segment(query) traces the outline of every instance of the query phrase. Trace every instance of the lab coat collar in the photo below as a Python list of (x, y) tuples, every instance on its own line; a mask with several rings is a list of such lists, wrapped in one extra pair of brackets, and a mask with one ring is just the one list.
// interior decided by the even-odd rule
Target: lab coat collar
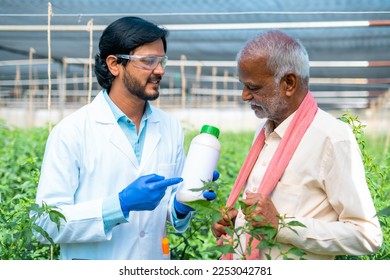
[(92, 102), (91, 105), (92, 111), (95, 118), (96, 122), (104, 124), (110, 124), (117, 123), (117, 121), (113, 113), (105, 99), (104, 94), (105, 90), (101, 90)]
[(160, 126), (159, 121), (155, 118), (152, 117), (148, 119), (146, 130), (146, 134), (142, 156), (140, 166), (141, 173), (143, 169), (149, 164), (153, 154), (154, 153), (161, 138)]
[(94, 99), (91, 104), (92, 113), (97, 123), (106, 124), (113, 124), (108, 126), (107, 127), (107, 134), (110, 142), (128, 157), (134, 167), (138, 169), (140, 174), (142, 174), (142, 170), (150, 164), (150, 159), (155, 151), (158, 144), (161, 138), (160, 121), (157, 114), (158, 109), (154, 108), (148, 104), (152, 108), (148, 108), (148, 112), (145, 142), (140, 165), (130, 144), (125, 135), (118, 125), (114, 115), (106, 101), (102, 91)]
[(147, 101), (145, 111), (147, 121), (146, 128), (146, 135), (144, 144), (144, 148), (142, 152), (142, 156), (140, 164), (140, 173), (146, 167), (150, 164), (150, 160), (161, 138), (160, 120), (158, 117), (158, 110), (152, 106)]
[(139, 167), (138, 161), (135, 155), (130, 143), (123, 132), (118, 124), (116, 119), (109, 105), (105, 99), (103, 91), (101, 91), (95, 98), (90, 105), (91, 111), (91, 117), (95, 119), (96, 123), (101, 125), (106, 137), (107, 137), (109, 142), (127, 156), (133, 166), (138, 169)]

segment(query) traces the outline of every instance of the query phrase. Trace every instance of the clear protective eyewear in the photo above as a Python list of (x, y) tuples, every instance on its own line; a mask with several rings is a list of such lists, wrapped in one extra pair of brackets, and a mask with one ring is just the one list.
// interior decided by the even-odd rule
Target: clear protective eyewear
[(167, 56), (141, 55), (132, 55), (120, 54), (116, 54), (115, 56), (122, 59), (126, 59), (132, 62), (134, 66), (148, 70), (153, 70), (161, 63), (162, 68), (165, 69), (168, 58)]

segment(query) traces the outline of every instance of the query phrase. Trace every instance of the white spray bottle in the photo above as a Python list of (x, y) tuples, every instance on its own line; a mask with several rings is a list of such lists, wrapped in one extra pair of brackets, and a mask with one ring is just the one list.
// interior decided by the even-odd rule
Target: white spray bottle
[(184, 203), (199, 200), (204, 200), (203, 191), (194, 191), (190, 189), (198, 189), (203, 187), (203, 181), (207, 182), (212, 180), (214, 171), (216, 170), (217, 163), (219, 158), (221, 145), (218, 139), (220, 131), (215, 126), (205, 125), (201, 129), (200, 134), (193, 138), (188, 151), (182, 174), (183, 181), (179, 186), (176, 196), (176, 198), (179, 202)]

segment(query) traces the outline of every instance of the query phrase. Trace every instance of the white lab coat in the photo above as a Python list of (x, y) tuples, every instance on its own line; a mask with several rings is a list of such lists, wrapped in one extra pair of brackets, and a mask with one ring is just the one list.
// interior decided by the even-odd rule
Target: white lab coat
[[(156, 173), (167, 178), (180, 176), (185, 158), (183, 146), (183, 132), (179, 121), (158, 109), (153, 107), (147, 123), (144, 147), (140, 165), (127, 138), (117, 123), (101, 91), (92, 102), (62, 120), (52, 131), (47, 142), (36, 200), (38, 204), (43, 202), (59, 207), (68, 221), (62, 223), (60, 231), (47, 217), (37, 221), (38, 225), (42, 226), (61, 247), (61, 259), (162, 259), (161, 241), (165, 234), (167, 220), (172, 220), (172, 201), (176, 186), (167, 188), (165, 196), (155, 210), (130, 212), (128, 222), (115, 226), (111, 232), (105, 233), (102, 215), (102, 202), (105, 197), (116, 194), (141, 175)], [(184, 231), (188, 224), (179, 230)]]

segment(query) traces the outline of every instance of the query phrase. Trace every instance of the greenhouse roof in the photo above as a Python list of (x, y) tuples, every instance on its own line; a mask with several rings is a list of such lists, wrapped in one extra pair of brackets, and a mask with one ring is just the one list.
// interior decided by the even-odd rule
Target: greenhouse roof
[[(0, 90), (11, 88), (15, 79), (26, 81), (30, 75), (43, 79), (48, 77), (48, 70), (47, 60), (50, 55), (54, 62), (51, 66), (53, 78), (63, 67), (63, 61), (70, 63), (66, 75), (71, 76), (78, 72), (82, 74), (86, 70), (79, 63), (87, 61), (91, 54), (95, 55), (102, 30), (110, 23), (118, 18), (129, 15), (142, 17), (169, 29), (168, 46), (169, 66), (179, 65), (181, 60), (185, 55), (187, 65), (198, 65), (200, 60), (204, 68), (202, 75), (211, 75), (212, 66), (224, 66), (233, 77), (235, 71), (235, 55), (247, 40), (262, 30), (271, 29), (280, 29), (300, 39), (307, 48), (312, 65), (311, 72), (311, 89), (327, 108), (349, 107), (354, 108), (366, 108), (379, 97), (388, 97), (390, 84), (390, 0), (362, 0), (358, 1), (322, 0), (252, 0), (131, 0), (70, 0), (66, 1), (56, 0), (49, 2), (41, 0), (1, 0), (0, 5), (1, 16), (0, 31)], [(34, 57), (34, 69), (31, 73), (29, 57)], [(167, 74), (174, 69), (167, 66)], [(49, 6), (53, 13), (48, 17)], [(225, 75), (220, 70), (217, 75)], [(47, 30), (50, 23), (50, 34)]]

